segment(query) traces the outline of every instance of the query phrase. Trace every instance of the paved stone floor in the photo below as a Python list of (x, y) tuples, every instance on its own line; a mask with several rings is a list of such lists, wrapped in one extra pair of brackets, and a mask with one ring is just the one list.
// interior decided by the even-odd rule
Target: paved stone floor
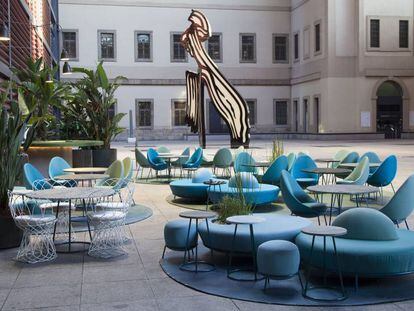
[[(176, 218), (181, 209), (168, 204), (165, 199), (170, 193), (167, 185), (148, 185), (138, 184), (135, 197), (135, 201), (153, 208), (153, 217), (128, 227), (133, 240), (128, 246), (128, 256), (108, 261), (92, 259), (83, 253), (73, 254), (60, 254), (57, 260), (51, 263), (36, 265), (26, 265), (12, 261), (16, 249), (0, 251), (0, 301), (2, 310), (22, 309), (37, 310), (166, 310), (195, 310), (199, 311), (210, 310), (214, 311), (225, 310), (301, 310), (306, 308), (258, 304), (221, 298), (200, 293), (187, 288), (168, 278), (162, 271), (158, 263), (163, 247), (163, 226), (168, 220)], [(344, 148), (357, 151), (361, 154), (370, 150), (377, 152), (382, 158), (391, 153), (398, 155), (399, 169), (395, 185), (399, 186), (414, 170), (414, 141), (403, 140), (392, 141), (360, 142), (337, 141), (333, 142), (309, 141), (285, 141), (285, 152), (306, 150), (314, 157), (333, 155), (338, 150)], [(359, 307), (323, 308), (327, 310), (414, 310), (414, 302), (398, 303)], [(258, 141), (252, 143), (254, 157), (264, 160), (270, 152), (270, 142)], [(187, 142), (141, 142), (141, 146), (164, 145), (168, 146), (174, 151), (181, 151), (185, 145), (192, 145)], [(120, 158), (127, 155), (133, 156), (132, 147), (122, 143), (116, 143)], [(213, 142), (205, 154), (213, 153), (225, 142)], [(414, 228), (414, 216), (409, 221)], [(320, 310), (314, 307), (310, 310)]]

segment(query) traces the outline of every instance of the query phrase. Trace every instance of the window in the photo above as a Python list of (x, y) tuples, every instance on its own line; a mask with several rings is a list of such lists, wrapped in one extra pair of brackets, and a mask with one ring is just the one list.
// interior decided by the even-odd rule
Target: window
[(78, 52), (77, 31), (73, 31), (65, 30), (62, 33), (62, 48), (66, 51), (68, 56), (70, 60), (77, 60), (78, 58)]
[(139, 62), (140, 61), (152, 61), (152, 32), (135, 31), (135, 61)]
[(287, 125), (287, 101), (285, 100), (276, 100), (275, 103), (275, 121), (276, 125)]
[(98, 31), (99, 49), (99, 59), (101, 60), (114, 61), (116, 58), (116, 38), (115, 31)]
[(254, 99), (246, 99), (246, 102), (248, 106), (249, 112), (249, 121), (251, 126), (254, 126), (256, 123), (256, 100)]
[(151, 127), (152, 125), (152, 111), (153, 101), (151, 100), (136, 100), (136, 126), (139, 127)]
[(186, 120), (186, 104), (184, 100), (174, 100), (173, 103), (173, 125), (176, 126), (185, 126), (187, 125)]
[(409, 46), (409, 24), (408, 20), (400, 20), (399, 23), (399, 47), (402, 48), (408, 48)]
[(187, 62), (187, 54), (184, 47), (181, 43), (181, 33), (171, 33), (171, 62)]
[(221, 62), (222, 60), (222, 54), (221, 47), (222, 35), (220, 34), (214, 34), (208, 39), (207, 44), (207, 48), (208, 54), (214, 61)]
[(321, 50), (320, 32), (320, 23), (314, 25), (315, 45), (315, 52), (320, 52)]
[(273, 34), (273, 49), (274, 53), (273, 58), (273, 62), (278, 63), (287, 63), (288, 61), (288, 52), (289, 38), (287, 34), (279, 35), (275, 34), (274, 36)]
[(370, 22), (370, 47), (373, 48), (379, 48), (380, 46), (380, 20), (378, 19), (371, 19)]
[(252, 62), (252, 63), (256, 62), (256, 41), (255, 34), (240, 34), (240, 62)]
[(310, 57), (310, 45), (311, 37), (310, 30), (310, 26), (308, 26), (304, 28), (303, 33), (303, 59), (306, 59)]
[(297, 60), (299, 59), (299, 34), (297, 33), (295, 34), (294, 35), (294, 59)]

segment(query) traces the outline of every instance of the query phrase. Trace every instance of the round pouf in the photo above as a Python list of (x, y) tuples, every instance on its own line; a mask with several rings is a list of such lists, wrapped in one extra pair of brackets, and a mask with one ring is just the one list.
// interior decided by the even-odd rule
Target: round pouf
[[(183, 219), (176, 220), (170, 221), (164, 226), (164, 233), (165, 247), (166, 247), (172, 250), (179, 251), (185, 251), (186, 249), (187, 236), (188, 234), (189, 220)], [(188, 250), (194, 248), (197, 244), (197, 239), (198, 235), (197, 235), (195, 223), (192, 223), (189, 234), (188, 243)]]
[(300, 254), (297, 246), (291, 242), (283, 240), (271, 240), (273, 241), (268, 241), (260, 245), (257, 252), (257, 265), (259, 273), (271, 278), (288, 278), (298, 273), (300, 258)]

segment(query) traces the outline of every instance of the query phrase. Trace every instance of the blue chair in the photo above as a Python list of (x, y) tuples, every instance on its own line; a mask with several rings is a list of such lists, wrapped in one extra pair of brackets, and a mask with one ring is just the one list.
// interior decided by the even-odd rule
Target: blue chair
[(158, 177), (158, 172), (164, 170), (168, 169), (168, 165), (167, 162), (166, 162), (160, 158), (157, 151), (152, 148), (149, 148), (147, 152), (147, 159), (152, 169), (154, 169), (156, 173), (156, 177)]
[(234, 169), (235, 173), (245, 172), (250, 173), (257, 174), (257, 168), (252, 166), (247, 166), (244, 164), (255, 164), (256, 162), (252, 156), (249, 153), (245, 152), (240, 152), (235, 159), (234, 164)]
[(391, 199), (380, 211), (390, 218), (398, 227), (400, 223), (404, 222), (408, 230), (410, 229), (406, 220), (409, 215), (413, 212), (414, 208), (414, 175), (411, 175), (403, 184), (397, 191)]
[(392, 183), (396, 175), (397, 171), (397, 159), (395, 155), (391, 155), (386, 158), (381, 164), (368, 178), (367, 183), (372, 186), (379, 187), (381, 192), (381, 196), (383, 197), (383, 187), (389, 186), (390, 184), (395, 194), (395, 190)]
[(285, 155), (281, 155), (274, 161), (266, 171), (262, 177), (260, 182), (267, 184), (278, 185), (280, 184), (281, 172), (284, 170), (288, 170), (288, 159)]
[[(363, 157), (367, 157), (369, 159), (369, 163), (381, 163), (381, 160), (378, 155), (374, 152), (365, 152), (360, 158), (359, 160), (360, 162)], [(375, 167), (370, 167), (370, 173), (372, 174), (376, 169)]]
[(49, 168), (48, 171), (50, 179), (52, 180), (54, 184), (69, 187), (73, 187), (78, 186), (76, 182), (72, 180), (63, 180), (55, 179), (56, 175), (57, 176), (68, 174), (63, 170), (71, 167), (67, 161), (60, 157), (57, 156), (52, 158), (49, 164)]
[(320, 203), (315, 200), (305, 192), (290, 173), (286, 171), (282, 171), (282, 176), (280, 184), (283, 198), (285, 203), (293, 215), (302, 217), (309, 218), (317, 217), (319, 225), (320, 225), (320, 216), (324, 215), (325, 224), (327, 224), (325, 214), (327, 207), (324, 203)]
[(302, 188), (305, 188), (309, 186), (316, 185), (318, 184), (319, 177), (318, 174), (312, 173), (303, 172), (304, 169), (313, 169), (318, 168), (316, 164), (310, 156), (306, 155), (300, 155), (296, 160), (292, 168), (291, 173), (293, 177), (299, 184)]
[(190, 147), (186, 147), (181, 154), (181, 157), (174, 161), (170, 163), (174, 169), (177, 168), (181, 170), (182, 169), (182, 165), (187, 162), (190, 156)]
[(183, 169), (193, 169), (198, 168), (200, 167), (202, 162), (203, 152), (202, 148), (198, 147), (195, 151), (187, 161), (182, 165)]
[[(337, 167), (341, 167), (341, 164), (350, 163), (357, 163), (359, 159), (360, 158), (358, 153), (356, 152), (350, 152), (338, 163)], [(340, 173), (342, 174), (335, 174), (336, 177), (343, 178), (347, 177), (349, 174), (345, 173), (347, 174)]]
[(24, 180), (26, 188), (32, 190), (36, 190), (49, 189), (53, 187), (41, 173), (38, 169), (31, 164), (29, 163), (25, 163), (23, 167), (24, 176)]

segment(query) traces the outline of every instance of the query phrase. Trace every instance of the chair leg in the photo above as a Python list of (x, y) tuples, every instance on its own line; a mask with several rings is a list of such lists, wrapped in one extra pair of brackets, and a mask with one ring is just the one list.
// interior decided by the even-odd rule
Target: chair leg
[(392, 183), (390, 184), (395, 195), (395, 189)]
[(320, 217), (319, 216), (317, 217), (318, 221), (318, 225), (321, 225), (320, 221)]
[(328, 225), (327, 221), (326, 214), (322, 215), (324, 216), (324, 220), (326, 227)]
[(407, 230), (410, 230), (407, 220), (404, 220)]
[(165, 254), (166, 250), (166, 246), (165, 244), (162, 255), (162, 259), (164, 259)]

